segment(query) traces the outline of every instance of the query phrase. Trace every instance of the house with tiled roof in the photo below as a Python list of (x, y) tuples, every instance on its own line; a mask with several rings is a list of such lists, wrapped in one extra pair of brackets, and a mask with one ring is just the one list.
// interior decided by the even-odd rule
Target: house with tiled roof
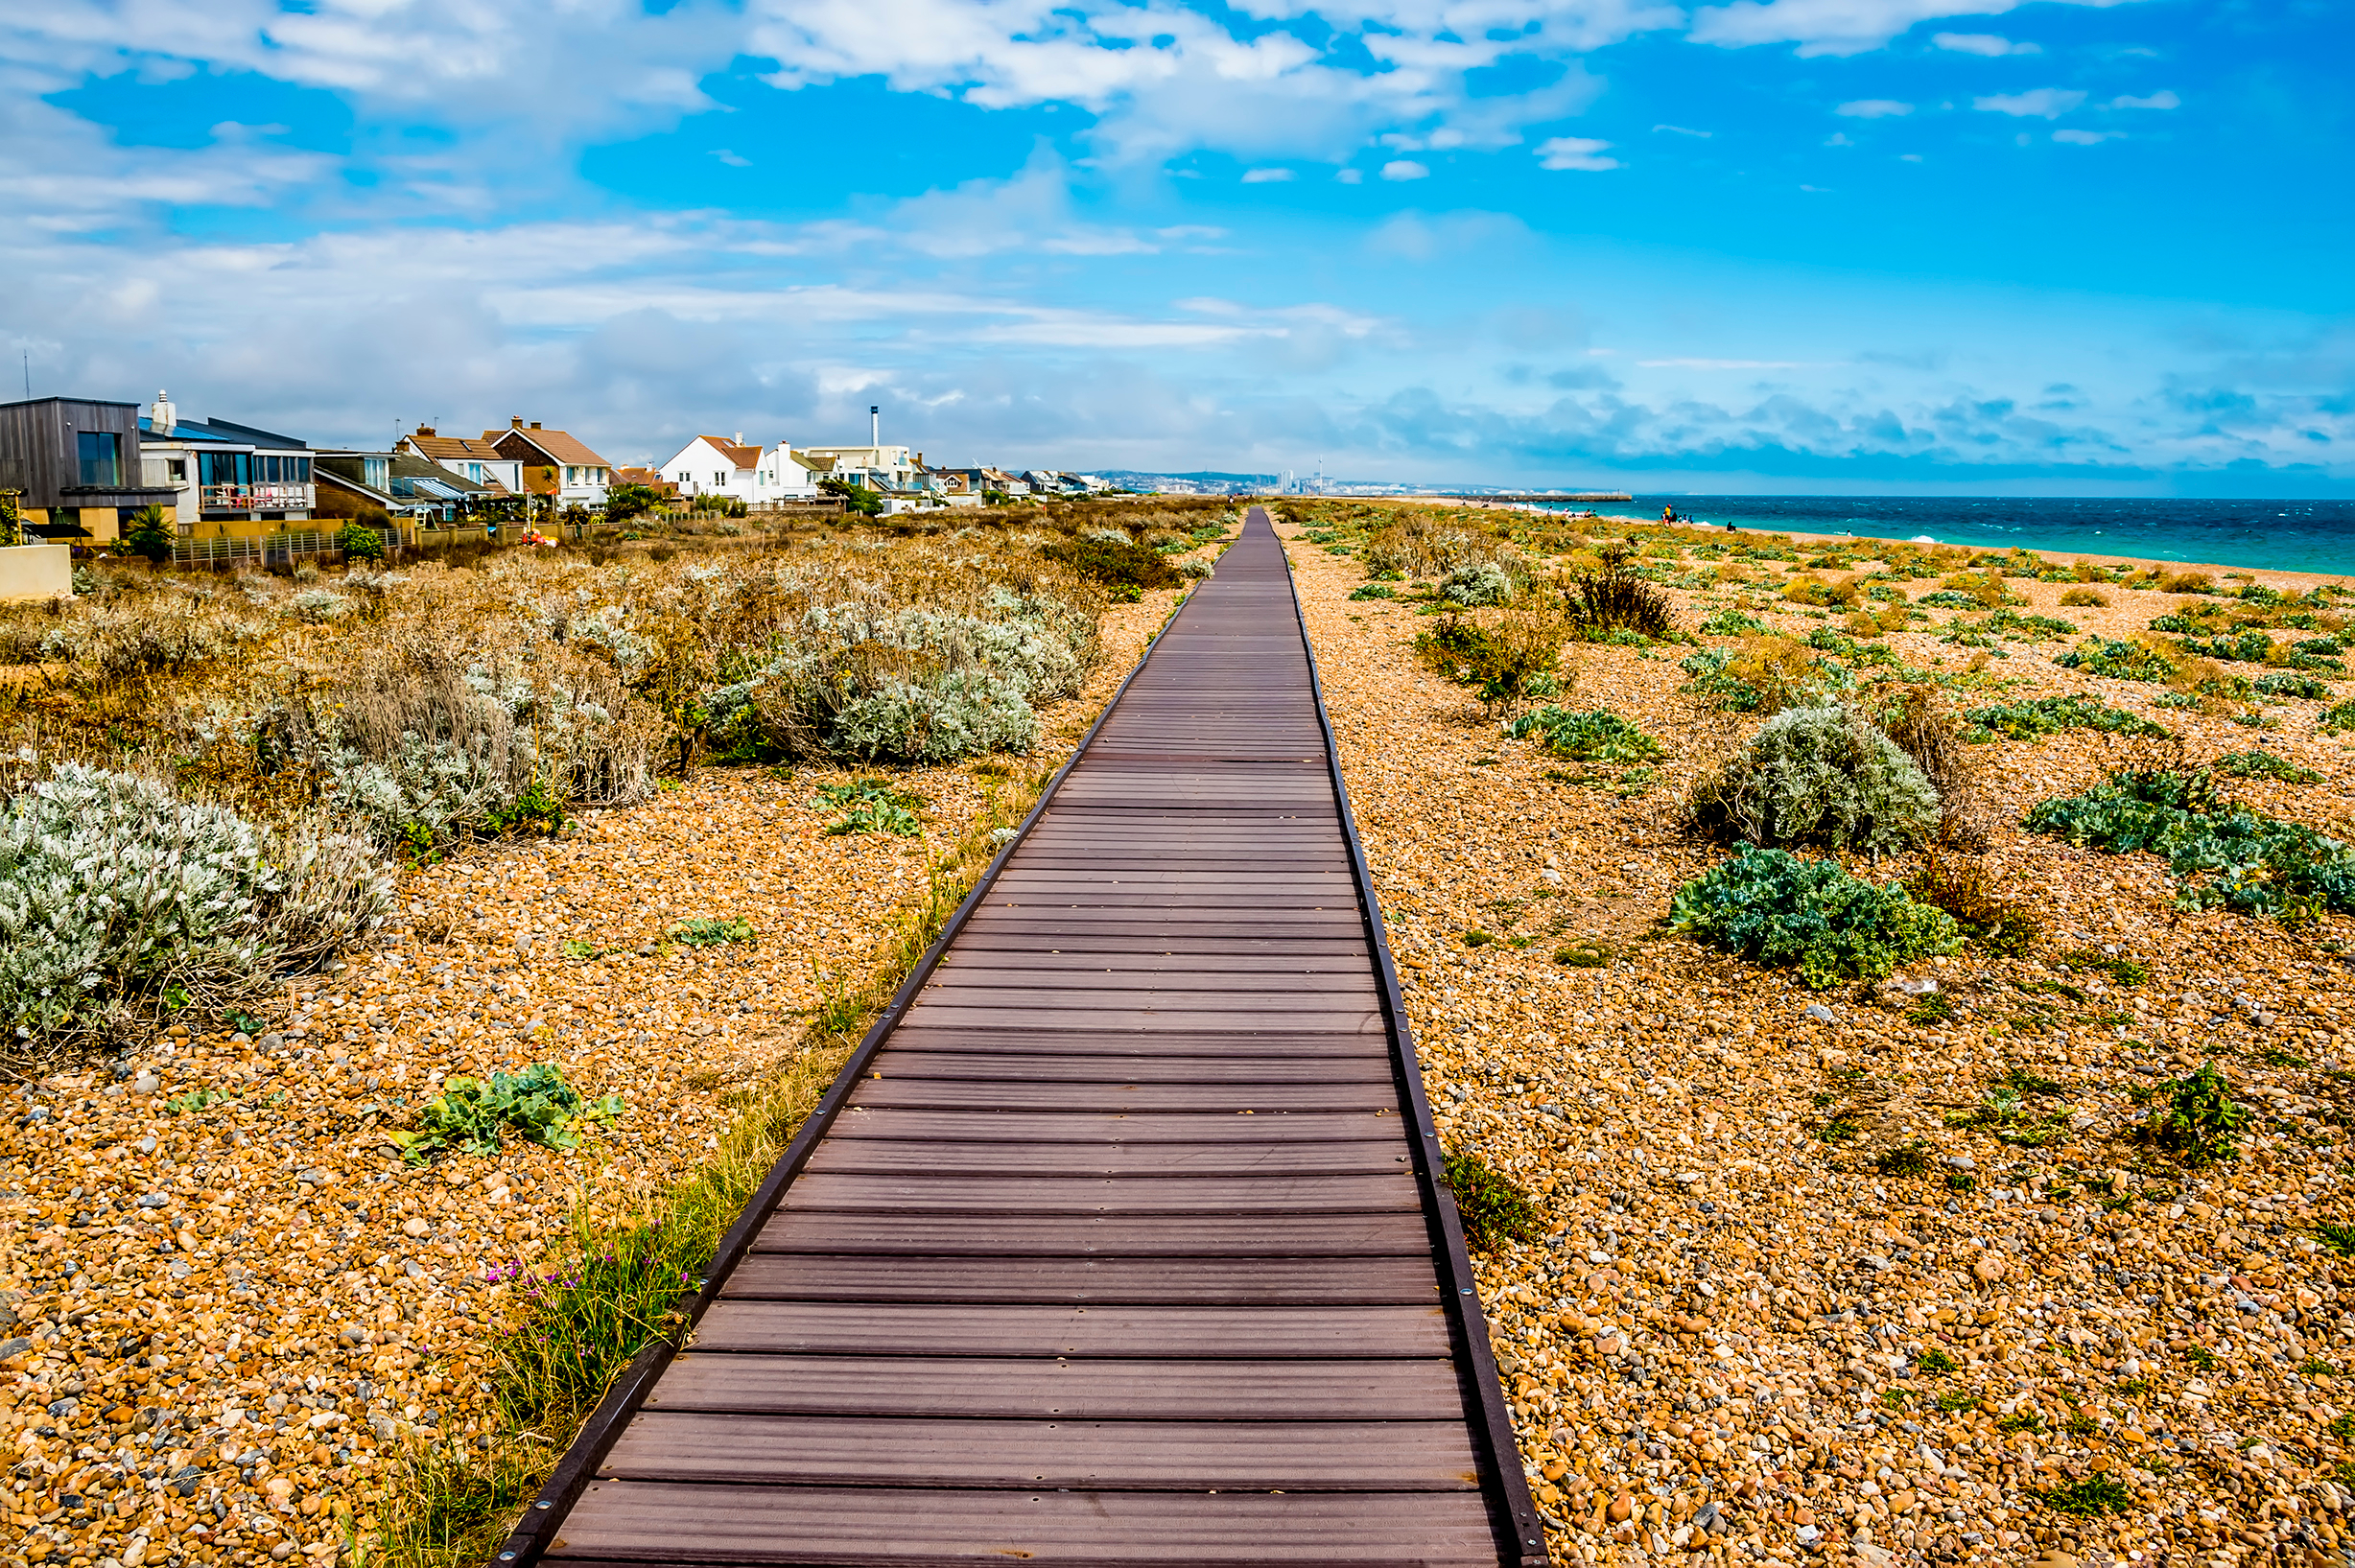
[(731, 437), (704, 434), (695, 436), (659, 469), (662, 479), (676, 487), (681, 496), (722, 496), (742, 501), (749, 506), (812, 500), (820, 494), (810, 458), (783, 442), (771, 447), (746, 443), (741, 431)]
[(574, 504), (602, 506), (609, 489), (613, 465), (568, 433), (527, 422), (517, 415), (506, 430), (485, 430), (481, 439), (502, 456), (521, 464), (521, 489), (535, 500), (558, 507)]
[(402, 436), (395, 444), (396, 451), (436, 464), (473, 486), (495, 493), (523, 493), (522, 460), (504, 456), (488, 441), (465, 437), (442, 435), (432, 426), (420, 425), (412, 434)]

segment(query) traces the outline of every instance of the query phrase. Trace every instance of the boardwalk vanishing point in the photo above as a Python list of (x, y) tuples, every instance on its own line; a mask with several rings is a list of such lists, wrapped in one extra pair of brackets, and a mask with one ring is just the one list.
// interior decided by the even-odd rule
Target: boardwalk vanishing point
[(699, 1564), (1541, 1565), (1548, 1560), (1505, 1408), (1284, 556), (1264, 511), (1255, 507), (1213, 576), (1192, 594), (860, 1049), (720, 1248), (686, 1349), (650, 1346), (618, 1381), (493, 1564)]

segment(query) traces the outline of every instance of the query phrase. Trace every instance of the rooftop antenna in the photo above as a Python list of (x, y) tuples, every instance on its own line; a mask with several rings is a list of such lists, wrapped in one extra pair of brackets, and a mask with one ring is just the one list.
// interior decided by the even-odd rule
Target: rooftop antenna
[(871, 406), (870, 410), (872, 425), (872, 434), (871, 445), (880, 449), (880, 406)]
[(29, 402), (31, 395), (29, 366), (29, 348), (23, 350), (23, 362), (25, 397)]

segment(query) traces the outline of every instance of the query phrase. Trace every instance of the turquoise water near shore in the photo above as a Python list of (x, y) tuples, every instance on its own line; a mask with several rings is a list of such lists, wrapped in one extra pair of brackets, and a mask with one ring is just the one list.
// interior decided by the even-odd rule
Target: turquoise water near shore
[(1658, 515), (1664, 504), (1702, 522), (1750, 529), (1908, 538), (1924, 535), (1954, 545), (2085, 553), (2276, 570), (2355, 575), (2355, 501), (2246, 501), (2043, 498), (1979, 498), (1650, 495), (1597, 510)]

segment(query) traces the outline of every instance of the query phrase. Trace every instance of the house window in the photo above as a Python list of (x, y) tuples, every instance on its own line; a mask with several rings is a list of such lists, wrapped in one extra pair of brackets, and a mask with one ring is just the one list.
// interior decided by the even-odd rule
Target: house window
[(108, 432), (79, 432), (77, 435), (80, 480), (81, 485), (112, 487), (121, 484), (120, 434)]

